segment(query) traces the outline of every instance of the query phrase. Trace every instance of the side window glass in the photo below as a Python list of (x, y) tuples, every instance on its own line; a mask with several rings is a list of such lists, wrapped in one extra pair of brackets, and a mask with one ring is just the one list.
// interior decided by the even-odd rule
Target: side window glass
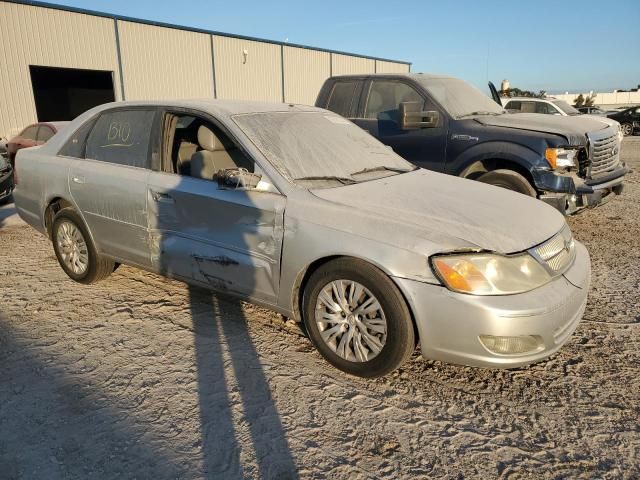
[(510, 101), (506, 106), (505, 108), (508, 110), (520, 111), (521, 109), (521, 102), (519, 101)]
[(150, 139), (156, 112), (152, 110), (117, 110), (104, 113), (98, 118), (88, 137), (86, 144), (85, 158), (97, 160), (122, 165), (144, 168), (150, 168), (149, 153)]
[(38, 132), (37, 139), (39, 141), (47, 142), (54, 134), (54, 132), (49, 127), (45, 126), (41, 126)]
[(388, 120), (397, 122), (399, 118), (399, 104), (403, 102), (418, 102), (424, 104), (424, 99), (415, 89), (404, 83), (392, 81), (374, 81), (370, 89), (364, 118), (382, 120)]
[(536, 106), (535, 102), (531, 102), (525, 101), (521, 103), (521, 112), (526, 113), (536, 113)]
[(87, 138), (97, 119), (93, 118), (82, 125), (73, 133), (59, 152), (58, 155), (80, 158), (84, 158), (85, 147)]
[(165, 134), (163, 142), (164, 160), (163, 171), (208, 180), (217, 180), (226, 172), (239, 169), (246, 170), (248, 174), (254, 172), (255, 168), (254, 162), (219, 128), (207, 120), (198, 116), (183, 114), (167, 114), (165, 121)]
[(353, 105), (357, 104), (358, 100), (355, 98), (357, 89), (358, 81), (340, 82), (341, 81), (335, 83), (331, 92), (328, 103), (327, 109), (345, 117), (353, 117)]
[(36, 140), (37, 136), (38, 128), (40, 128), (36, 125), (32, 126), (31, 126), (24, 130), (21, 136), (23, 138), (32, 140)]

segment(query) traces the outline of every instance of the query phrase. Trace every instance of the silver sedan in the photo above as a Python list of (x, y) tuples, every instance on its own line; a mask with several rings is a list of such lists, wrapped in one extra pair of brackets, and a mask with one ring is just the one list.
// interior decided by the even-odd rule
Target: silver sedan
[(43, 146), (20, 151), (17, 158), (16, 206), (23, 220), (51, 238), (60, 266), (74, 280), (86, 284), (106, 278), (122, 262), (256, 303), (303, 322), (312, 342), (328, 362), (347, 373), (372, 378), (392, 372), (410, 357), (418, 343), (426, 358), (482, 367), (514, 367), (540, 360), (556, 352), (574, 331), (584, 312), (591, 271), (587, 250), (574, 239), (563, 217), (551, 207), (528, 197), (499, 188), (415, 168), (351, 122), (323, 109), (296, 105), (214, 101), (118, 102), (97, 107), (83, 114)]

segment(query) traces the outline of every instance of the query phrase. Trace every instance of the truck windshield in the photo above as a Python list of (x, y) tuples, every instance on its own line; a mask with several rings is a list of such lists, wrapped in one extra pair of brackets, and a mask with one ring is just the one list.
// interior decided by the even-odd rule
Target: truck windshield
[(296, 184), (307, 184), (312, 183), (314, 187), (324, 184), (335, 185), (354, 183), (415, 170), (414, 166), (396, 154), (388, 147), (351, 122), (333, 113), (322, 111), (305, 112), (297, 111), (289, 112), (272, 112), (235, 115), (233, 120), (269, 161), (285, 178)]
[(569, 115), (579, 115), (582, 113), (565, 101), (561, 100), (554, 100), (552, 103), (558, 108), (566, 114)]
[(477, 115), (498, 115), (504, 113), (504, 109), (493, 100), (476, 88), (466, 82), (459, 79), (448, 77), (428, 77), (421, 81), (421, 82), (430, 95), (454, 118), (459, 118)]

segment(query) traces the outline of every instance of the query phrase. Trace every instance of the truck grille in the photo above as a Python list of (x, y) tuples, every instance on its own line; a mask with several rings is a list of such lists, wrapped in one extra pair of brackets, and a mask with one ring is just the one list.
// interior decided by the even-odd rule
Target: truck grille
[(575, 258), (575, 245), (570, 228), (566, 225), (562, 230), (547, 241), (531, 250), (531, 252), (547, 269), (554, 276), (563, 272), (568, 268)]
[(612, 170), (619, 164), (619, 143), (618, 136), (615, 132), (614, 134), (603, 138), (595, 139), (590, 139), (590, 154), (589, 156), (591, 160), (590, 172), (590, 176), (602, 174)]

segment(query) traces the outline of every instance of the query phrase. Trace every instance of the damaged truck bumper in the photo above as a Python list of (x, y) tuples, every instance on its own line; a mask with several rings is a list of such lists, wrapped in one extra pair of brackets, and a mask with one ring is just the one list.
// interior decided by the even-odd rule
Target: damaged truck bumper
[(547, 203), (566, 215), (570, 215), (588, 207), (594, 207), (605, 203), (615, 196), (622, 193), (624, 178), (629, 169), (622, 163), (618, 168), (607, 174), (594, 179), (583, 179), (574, 174), (559, 174), (550, 170), (538, 169), (532, 172), (536, 188), (542, 192), (538, 198)]
[(394, 278), (411, 305), (419, 334), (423, 358), (477, 367), (510, 368), (522, 366), (545, 359), (556, 352), (569, 338), (576, 328), (584, 313), (590, 279), (590, 260), (586, 248), (576, 241), (576, 258), (571, 268), (544, 286), (522, 294), (499, 296), (476, 296), (452, 292), (444, 287), (401, 278)]

